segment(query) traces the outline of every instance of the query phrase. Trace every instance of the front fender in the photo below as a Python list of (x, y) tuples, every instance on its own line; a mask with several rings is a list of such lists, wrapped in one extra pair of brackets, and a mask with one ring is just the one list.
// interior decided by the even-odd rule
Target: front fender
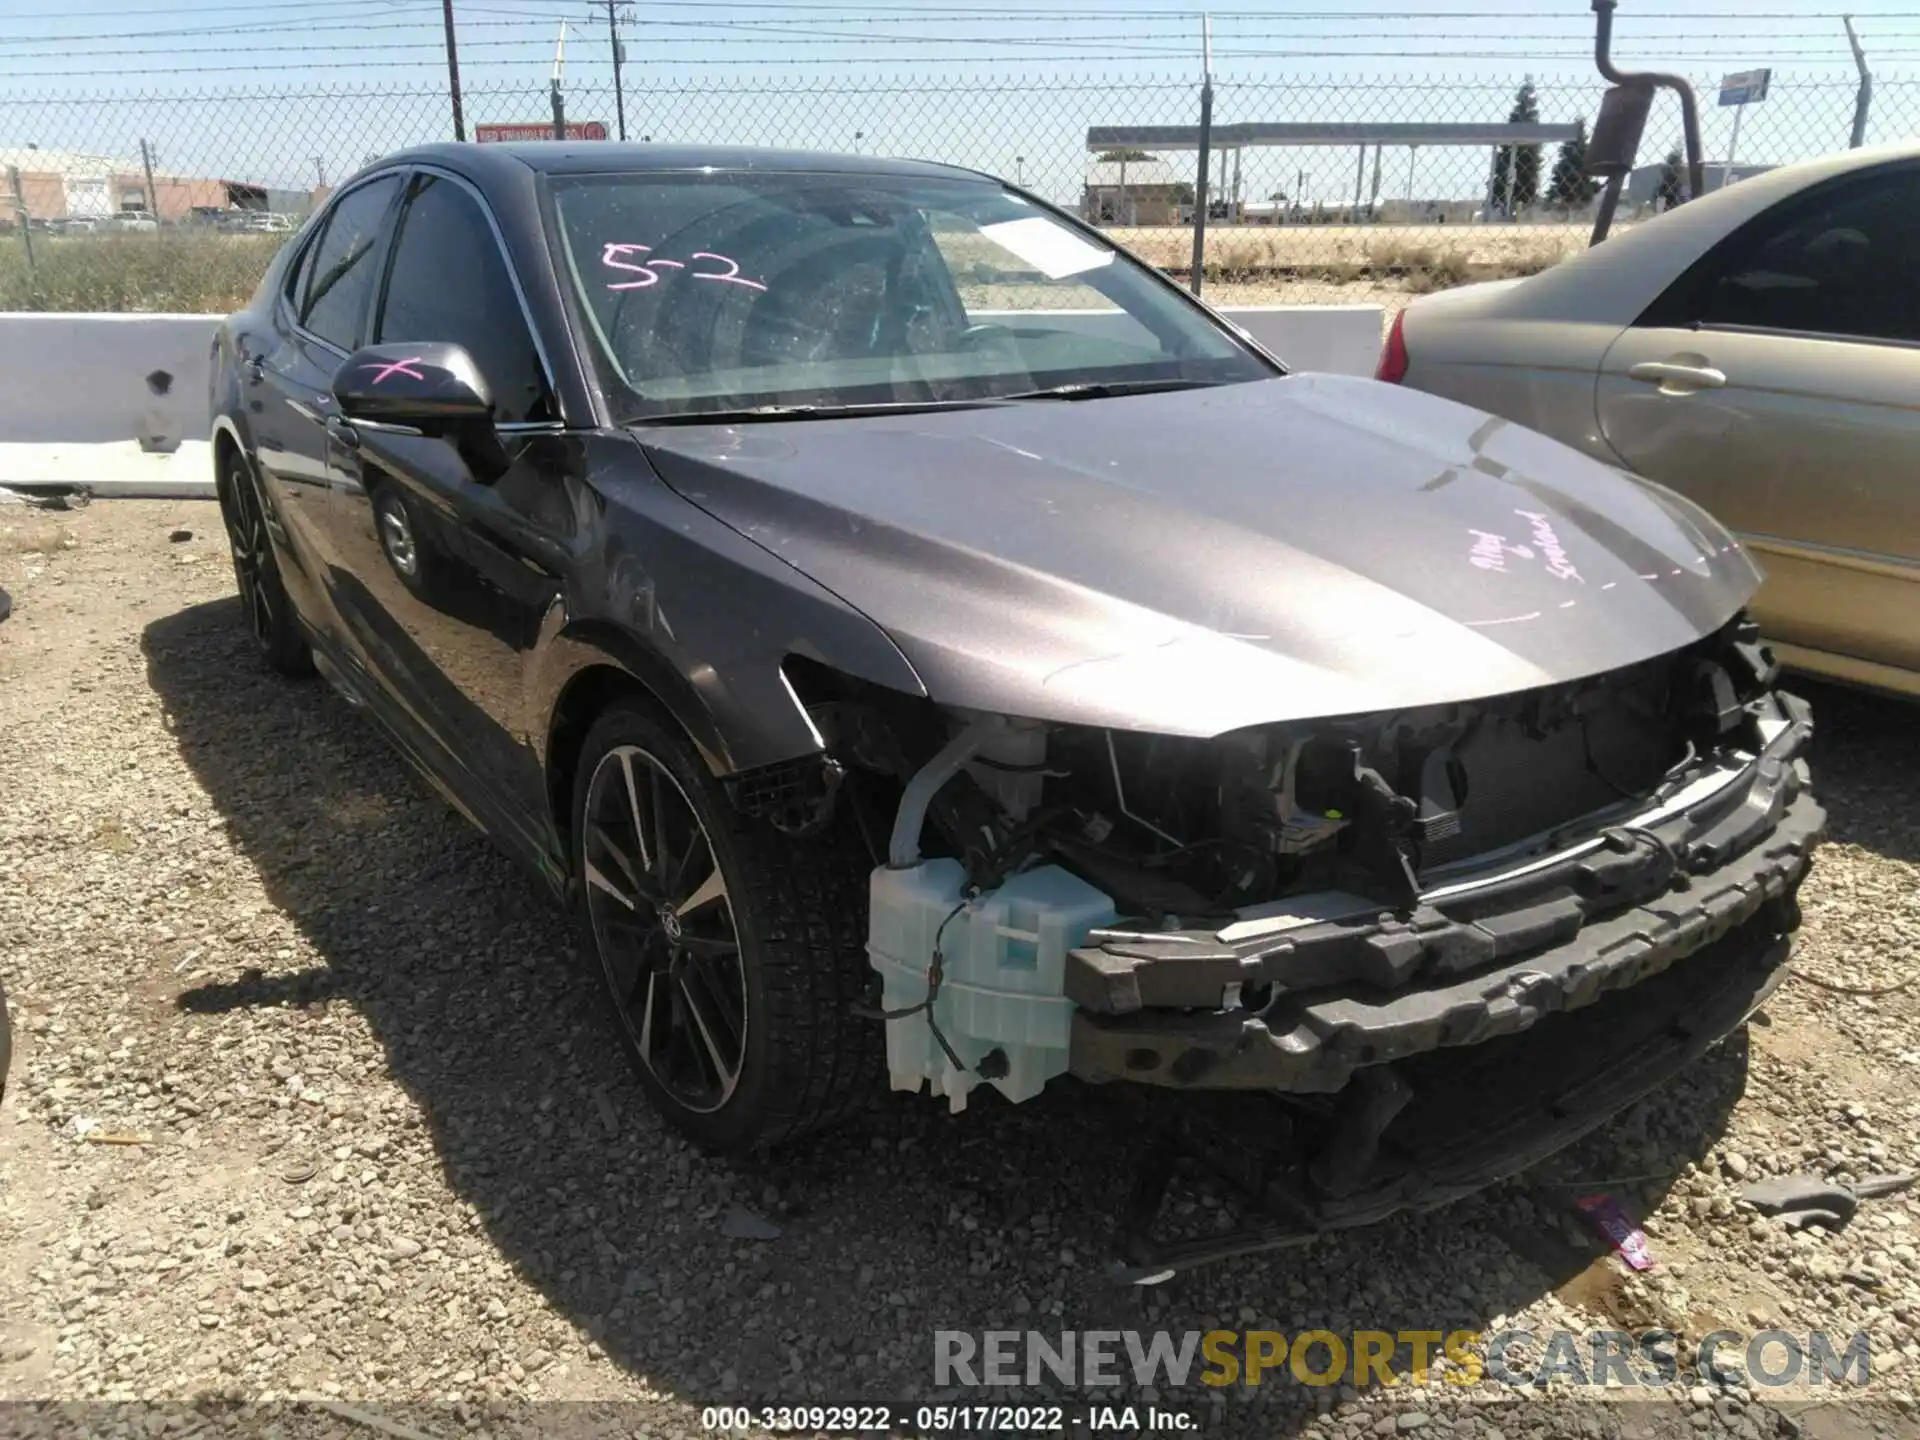
[(788, 656), (800, 655), (857, 678), (913, 696), (927, 694), (919, 676), (888, 635), (859, 611), (776, 556), (680, 496), (645, 470), (635, 475), (630, 462), (647, 463), (636, 445), (621, 465), (595, 468), (594, 483), (606, 502), (596, 524), (605, 528), (583, 551), (594, 559), (571, 578), (565, 603), (553, 606), (542, 623), (527, 681), (528, 730), (542, 746), (541, 764), (550, 767), (554, 739), (570, 689), (589, 669), (612, 667), (645, 687), (691, 739), (717, 777), (818, 753), (821, 739), (781, 670)]

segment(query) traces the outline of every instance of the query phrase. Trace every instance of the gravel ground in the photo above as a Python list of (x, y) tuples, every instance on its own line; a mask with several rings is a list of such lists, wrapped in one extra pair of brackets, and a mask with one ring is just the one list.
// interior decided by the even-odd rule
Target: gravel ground
[[(1844, 1232), (1795, 1232), (1734, 1206), (1738, 1177), (1809, 1169), (1844, 1176), (1920, 1167), (1920, 987), (1912, 987), (1920, 928), (1920, 749), (1911, 708), (1809, 686), (1822, 724), (1815, 767), (1834, 825), (1808, 886), (1797, 973), (1743, 1036), (1542, 1172), (1451, 1208), (1136, 1292), (1101, 1277), (1133, 1138), (1099, 1096), (1062, 1090), (1027, 1108), (981, 1103), (953, 1118), (922, 1097), (886, 1097), (857, 1125), (780, 1159), (739, 1166), (704, 1159), (662, 1131), (616, 1052), (564, 919), (323, 686), (274, 680), (249, 656), (212, 504), (117, 501), (66, 514), (0, 507), (0, 581), (15, 597), (0, 639), (0, 972), (15, 1006), (20, 1045), (0, 1116), (0, 1397), (49, 1401), (198, 1400), (200, 1409), (152, 1412), (150, 1429), (279, 1420), (285, 1433), (454, 1434), (467, 1430), (690, 1434), (714, 1402), (928, 1400), (935, 1329), (1551, 1329), (1663, 1323), (1693, 1338), (1717, 1328), (1870, 1333), (1873, 1402), (1830, 1390), (1822, 1402), (1682, 1384), (1652, 1403), (1604, 1403), (1557, 1388), (1523, 1401), (1497, 1387), (1242, 1388), (1102, 1398), (1159, 1403), (1231, 1434), (1866, 1436), (1920, 1431), (1920, 1191), (1868, 1202)], [(1568, 1217), (1569, 1198), (1604, 1182), (1644, 1216), (1658, 1269), (1632, 1278)], [(129, 1413), (81, 1408), (0, 1414), (88, 1431)], [(731, 1238), (746, 1215), (771, 1239)]]

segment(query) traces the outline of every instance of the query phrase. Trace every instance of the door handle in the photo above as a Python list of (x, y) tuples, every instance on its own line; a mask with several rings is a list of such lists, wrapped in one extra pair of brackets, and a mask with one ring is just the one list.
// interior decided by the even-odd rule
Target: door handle
[(329, 439), (337, 442), (347, 449), (356, 450), (360, 448), (361, 440), (353, 425), (338, 414), (327, 416), (325, 427)]
[(1632, 365), (1627, 372), (1632, 380), (1674, 387), (1679, 390), (1723, 388), (1727, 383), (1727, 376), (1723, 371), (1709, 366), (1660, 361), (1649, 361)]
[(265, 362), (264, 357), (256, 355), (250, 357), (246, 360), (245, 367), (248, 385), (257, 385), (263, 382), (265, 377)]

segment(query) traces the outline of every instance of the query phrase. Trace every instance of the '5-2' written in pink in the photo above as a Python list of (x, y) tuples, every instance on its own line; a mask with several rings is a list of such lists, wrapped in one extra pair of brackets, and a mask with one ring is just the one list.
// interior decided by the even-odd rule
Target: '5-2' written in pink
[(732, 284), (763, 292), (768, 288), (763, 283), (741, 276), (738, 262), (727, 256), (710, 252), (694, 252), (690, 258), (694, 262), (704, 262), (715, 268), (705, 269), (692, 268), (685, 262), (664, 258), (654, 258), (634, 263), (631, 257), (652, 254), (651, 247), (639, 244), (609, 242), (603, 248), (602, 262), (606, 267), (630, 274), (636, 278), (610, 282), (607, 287), (611, 292), (651, 288), (662, 281), (661, 269), (684, 270), (692, 279)]

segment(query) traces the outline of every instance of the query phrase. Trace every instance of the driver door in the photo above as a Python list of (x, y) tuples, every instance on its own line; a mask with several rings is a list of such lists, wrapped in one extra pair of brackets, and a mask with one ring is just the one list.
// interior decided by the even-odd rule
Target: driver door
[(578, 446), (562, 434), (550, 380), (490, 218), (477, 194), (452, 175), (422, 169), (408, 181), (389, 266), (369, 330), (369, 343), (448, 342), (467, 348), (492, 393), (505, 470), (483, 465), (447, 440), (340, 423), (332, 430), (332, 532), (344, 571), (341, 611), (379, 691), (491, 830), (501, 825), (530, 837), (540, 835), (545, 793), (522, 709), (524, 670), (543, 618), (562, 596), (568, 557), (588, 504)]

